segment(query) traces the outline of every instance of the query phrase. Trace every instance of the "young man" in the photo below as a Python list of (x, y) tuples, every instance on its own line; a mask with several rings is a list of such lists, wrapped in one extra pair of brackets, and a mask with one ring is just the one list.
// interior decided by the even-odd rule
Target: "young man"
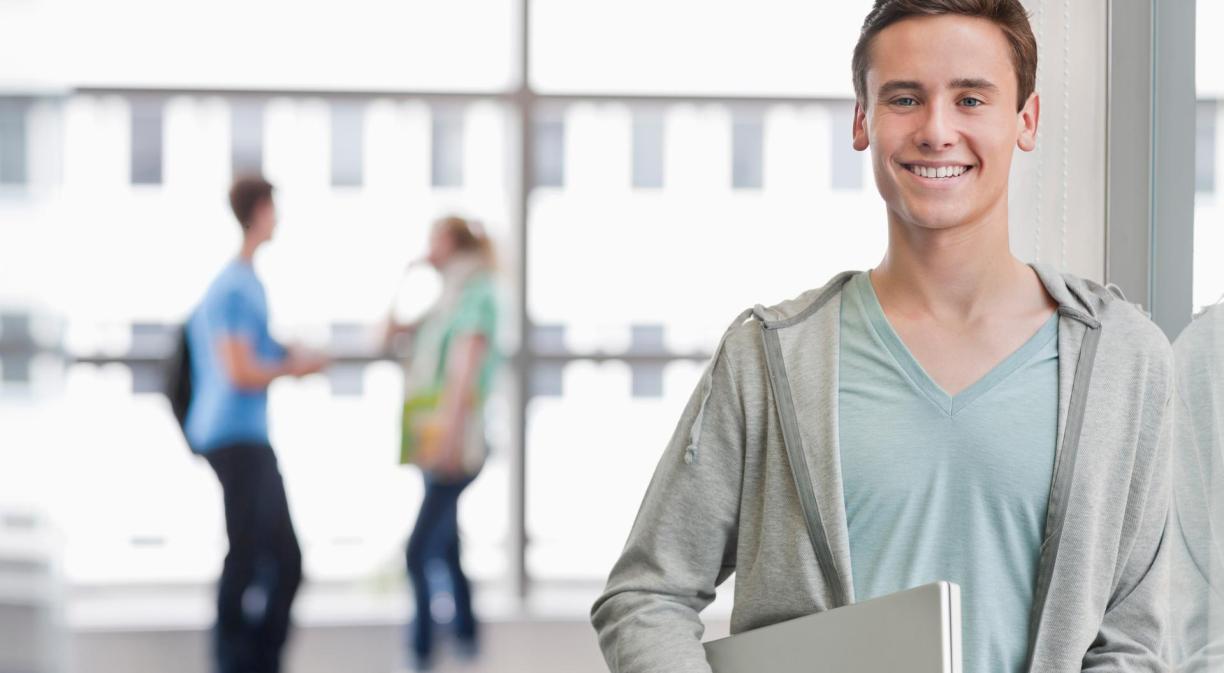
[[(240, 253), (214, 280), (188, 324), (194, 392), (184, 427), (192, 449), (205, 457), (216, 472), (223, 491), (229, 549), (225, 559), (218, 592), (215, 652), (220, 673), (274, 673), (279, 670), (281, 653), (288, 631), (291, 605), (301, 578), (301, 556), (275, 454), (269, 443), (267, 423), (267, 386), (280, 375), (300, 376), (319, 371), (326, 363), (321, 357), (281, 346), (269, 334), (265, 293), (252, 265), (256, 250), (271, 238), (277, 222), (272, 185), (260, 177), (237, 179), (229, 193), (231, 207), (244, 233)], [(245, 597), (255, 586), (264, 589), (263, 607), (253, 615)]]
[(1168, 341), (1134, 306), (1097, 284), (1017, 260), (1008, 249), (1008, 180), (1013, 148), (1034, 149), (1038, 124), (1035, 41), (1020, 0), (876, 0), (852, 59), (857, 102), (853, 147), (871, 151), (876, 184), (887, 206), (889, 243), (882, 262), (871, 271), (841, 273), (825, 286), (768, 308), (759, 305), (735, 318), (690, 400), (651, 482), (628, 542), (591, 614), (606, 660), (617, 673), (707, 672), (699, 613), (714, 597), (717, 584), (736, 573), (733, 634), (942, 579), (962, 585), (964, 669), (969, 673), (1160, 671), (1167, 555), (1162, 545), (1168, 506), (1168, 450), (1172, 365)]

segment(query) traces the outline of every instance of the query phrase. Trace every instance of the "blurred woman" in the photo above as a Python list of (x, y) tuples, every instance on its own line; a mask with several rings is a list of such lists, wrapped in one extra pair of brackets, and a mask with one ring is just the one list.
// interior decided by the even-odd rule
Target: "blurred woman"
[(407, 365), (403, 433), (403, 460), (420, 466), (424, 482), (424, 497), (407, 548), (407, 568), (414, 592), (416, 611), (410, 634), (410, 660), (414, 670), (429, 670), (433, 659), (435, 622), (430, 612), (431, 592), (426, 576), (426, 565), (435, 559), (444, 562), (450, 576), (455, 606), (454, 629), (459, 652), (474, 656), (477, 643), (477, 625), (472, 609), (470, 584), (461, 566), (457, 510), (459, 496), (481, 471), (487, 452), (483, 424), (483, 406), (498, 359), (494, 343), (498, 317), (494, 277), (494, 257), (491, 242), (479, 224), (449, 215), (436, 221), (431, 229), (428, 252), (424, 260), (440, 273), (443, 287), (437, 300), (420, 320), (407, 325), (388, 320), (387, 341), (402, 333), (411, 334), (411, 357)]

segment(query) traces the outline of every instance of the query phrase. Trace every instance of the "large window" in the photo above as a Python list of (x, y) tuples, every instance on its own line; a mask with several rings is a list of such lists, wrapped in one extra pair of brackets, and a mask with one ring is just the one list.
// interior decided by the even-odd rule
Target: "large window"
[(814, 3), (785, 0), (709, 3), (685, 1), (663, 3), (641, 0), (607, 3), (596, 0), (534, 0), (531, 5), (531, 84), (543, 93), (584, 92), (632, 94), (763, 96), (841, 96), (847, 90), (850, 55), (871, 2), (861, 0), (839, 3)]
[(1224, 73), (1214, 65), (1224, 60), (1224, 50), (1213, 32), (1224, 26), (1224, 8), (1217, 2), (1197, 2), (1197, 65), (1196, 69), (1197, 89), (1195, 160), (1195, 200), (1193, 304), (1196, 312), (1224, 298), (1224, 266), (1218, 263), (1220, 251), (1224, 249)]
[[(505, 265), (514, 268), (505, 167), (511, 116), (502, 103), (478, 99), (444, 108), (466, 132), (451, 141), (453, 150), (482, 158), (468, 163), (466, 187), (438, 190), (430, 177), (431, 105), (420, 100), (381, 97), (331, 104), (312, 97), (271, 96), (256, 105), (247, 96), (219, 102), (204, 96), (178, 95), (157, 108), (156, 120), (165, 118), (165, 188), (159, 195), (140, 191), (91, 196), (90, 183), (123, 163), (94, 160), (68, 178), (58, 210), (57, 235), (82, 245), (43, 251), (45, 269), (27, 286), (34, 306), (10, 307), (0, 321), (1, 376), (11, 396), (20, 394), (70, 423), (25, 432), (26, 423), (5, 423), (7, 442), (73, 467), (45, 492), (65, 534), (68, 578), (86, 584), (211, 581), (225, 548), (216, 482), (204, 463), (190, 458), (157, 390), (157, 365), (174, 324), (185, 317), (215, 273), (236, 251), (239, 232), (224, 200), (230, 161), (248, 171), (260, 164), (277, 189), (279, 223), (276, 239), (256, 260), (269, 297), (275, 335), (326, 349), (345, 359), (323, 375), (273, 385), (270, 408), (272, 438), (282, 463), (310, 578), (325, 581), (400, 576), (405, 539), (421, 490), (411, 469), (395, 467), (401, 376), (395, 362), (373, 361), (375, 330), (399, 286), (398, 313), (406, 319), (421, 310), (436, 290), (436, 280), (423, 272), (399, 278), (406, 263), (424, 252), (429, 222), (441, 213), (458, 212), (480, 219), (499, 243)], [(499, 399), (490, 411), (495, 456), (465, 499), (463, 517), (472, 573), (481, 581), (503, 581), (507, 575), (509, 452)], [(60, 392), (30, 397), (30, 381), (47, 320), (64, 322), (67, 363)], [(74, 101), (80, 113), (69, 119), (68, 138), (80, 135), (74, 124), (110, 124), (110, 100), (85, 95)], [(99, 223), (94, 205), (104, 197), (114, 212)], [(133, 170), (147, 156), (133, 136)], [(105, 154), (94, 146), (66, 150)], [(513, 373), (504, 373), (502, 387), (511, 385)]]
[[(23, 461), (4, 450), (17, 444), (46, 462), (41, 493), (66, 532), (69, 577), (84, 584), (212, 581), (224, 548), (219, 494), (207, 466), (188, 455), (162, 400), (152, 393), (167, 337), (236, 249), (240, 234), (224, 197), (232, 176), (261, 171), (276, 185), (280, 220), (275, 239), (258, 260), (277, 336), (332, 350), (343, 359), (325, 375), (275, 383), (271, 395), (272, 427), (311, 578), (399, 589), (403, 545), (421, 492), (414, 471), (394, 465), (402, 382), (398, 364), (374, 356), (375, 327), (390, 308), (405, 318), (423, 310), (439, 287), (435, 277), (403, 267), (424, 251), (428, 223), (445, 212), (479, 218), (498, 242), (506, 301), (505, 367), (488, 412), (495, 455), (463, 504), (464, 552), (478, 581), (511, 588), (574, 581), (594, 593), (622, 546), (654, 466), (720, 334), (743, 307), (791, 298), (842, 270), (876, 265), (888, 235), (868, 156), (851, 148), (850, 52), (871, 2), (598, 3), (587, 0), (534, 0), (524, 28), (512, 0), (471, 0), (316, 13), (279, 0), (241, 9), (249, 24), (293, 14), (295, 30), (252, 34), (239, 21), (220, 52), (207, 25), (152, 45), (124, 38), (121, 11), (76, 1), (87, 42), (107, 36), (56, 104), (65, 170), (61, 187), (0, 231), (0, 312), (38, 336), (17, 342), (0, 330), (0, 379), (9, 385), (0, 420), (0, 461)], [(1015, 159), (1011, 239), (1017, 254), (1100, 279), (1103, 235), (1101, 150), (1104, 13), (1090, 3), (1030, 3), (1042, 52), (1043, 128), (1037, 152)], [(19, 105), (0, 98), (0, 183), (22, 179), (19, 158), (54, 154), (25, 132)], [(46, 417), (74, 419), (43, 433), (15, 410), (29, 407)], [(14, 209), (15, 198), (0, 189), (0, 209)], [(33, 392), (46, 371), (56, 385)]]

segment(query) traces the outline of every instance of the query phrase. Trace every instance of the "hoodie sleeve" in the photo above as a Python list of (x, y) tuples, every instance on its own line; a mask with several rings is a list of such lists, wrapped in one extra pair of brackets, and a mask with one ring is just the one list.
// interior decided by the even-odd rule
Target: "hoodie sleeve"
[(1222, 598), (1219, 582), (1224, 573), (1220, 567), (1219, 544), (1215, 532), (1219, 530), (1219, 503), (1214, 494), (1220, 492), (1219, 448), (1210, 413), (1201, 421), (1192, 413), (1184, 395), (1179, 394), (1174, 425), (1173, 486), (1170, 537), (1171, 550), (1170, 621), (1168, 629), (1169, 662), (1172, 670), (1181, 673), (1201, 673), (1224, 670), (1224, 645), (1218, 625)]
[(1168, 608), (1169, 570), (1172, 542), (1169, 535), (1170, 493), (1170, 459), (1173, 437), (1173, 387), (1170, 383), (1163, 406), (1152, 423), (1157, 427), (1155, 450), (1148, 450), (1147, 464), (1136, 464), (1130, 494), (1118, 494), (1129, 499), (1127, 517), (1137, 517), (1139, 523), (1133, 544), (1127, 553), (1102, 619), (1097, 636), (1083, 658), (1082, 671), (1098, 673), (1154, 673), (1168, 671), (1164, 641)]
[(591, 608), (591, 617), (604, 656), (612, 673), (710, 673), (701, 642), (704, 626), (698, 614), (715, 599), (716, 588), (734, 571), (744, 446), (743, 408), (728, 358), (719, 356), (721, 345), (690, 398), (656, 468), (620, 558), (613, 567), (605, 590)]
[(1198, 318), (1182, 332), (1174, 346), (1177, 368), (1177, 385), (1172, 462), (1171, 569), (1169, 644), (1171, 670), (1181, 673), (1204, 673), (1224, 670), (1224, 629), (1220, 628), (1224, 602), (1221, 580), (1224, 576), (1224, 560), (1221, 556), (1221, 532), (1224, 528), (1224, 468), (1220, 424), (1220, 396), (1216, 389), (1224, 383), (1217, 330), (1224, 326), (1209, 313)]

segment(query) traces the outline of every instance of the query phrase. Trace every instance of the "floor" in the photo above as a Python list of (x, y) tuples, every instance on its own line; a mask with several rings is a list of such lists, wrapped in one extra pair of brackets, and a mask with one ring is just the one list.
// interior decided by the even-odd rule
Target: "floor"
[[(186, 589), (165, 587), (75, 593), (67, 611), (67, 671), (82, 673), (211, 673), (209, 657), (212, 587), (200, 586)], [(586, 612), (600, 587), (581, 587), (566, 590), (536, 591), (526, 604), (494, 591), (477, 591), (477, 614), (482, 620), (482, 649), (478, 660), (459, 662), (443, 640), (435, 670), (439, 673), (573, 673), (607, 671)], [(308, 588), (295, 604), (295, 629), (286, 653), (285, 673), (391, 673), (404, 670), (404, 626), (410, 611), (405, 592), (383, 592), (373, 595), (316, 584)], [(707, 613), (707, 640), (728, 633), (729, 591)]]
[[(606, 670), (590, 624), (578, 622), (518, 622), (488, 625), (484, 632), (484, 646), (479, 659), (468, 663), (460, 663), (444, 649), (435, 669), (439, 673), (459, 672), (470, 673), (556, 673)], [(72, 670), (82, 673), (209, 673), (208, 634), (199, 630), (155, 632), (95, 632), (76, 635), (72, 640)], [(403, 669), (402, 627), (378, 626), (307, 627), (297, 629), (287, 653), (285, 673), (389, 673)]]

